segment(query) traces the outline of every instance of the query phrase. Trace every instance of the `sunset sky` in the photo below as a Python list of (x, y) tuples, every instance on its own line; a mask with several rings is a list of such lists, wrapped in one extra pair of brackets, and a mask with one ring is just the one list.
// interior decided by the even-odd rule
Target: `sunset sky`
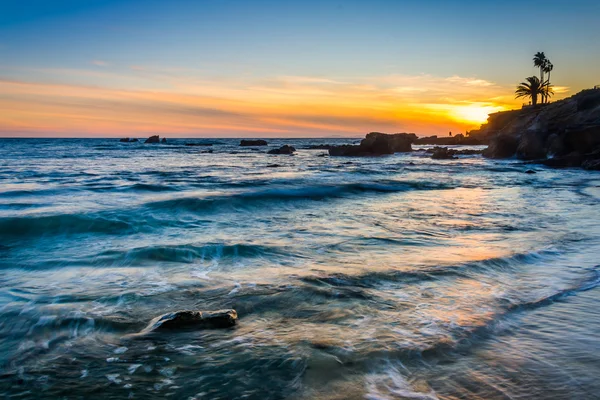
[(36, 0), (1, 0), (0, 5), (0, 136), (88, 137), (143, 136), (155, 133), (172, 137), (244, 137), (361, 136), (370, 131), (413, 132), (424, 135), (460, 132), (480, 126), (490, 112), (522, 106), (523, 100), (514, 100), (514, 86), (528, 76), (540, 74), (532, 65), (533, 53), (543, 50), (555, 65), (551, 77), (558, 99), (600, 83), (600, 1), (444, 1), (422, 0), (319, 1), (215, 0), (180, 1)]

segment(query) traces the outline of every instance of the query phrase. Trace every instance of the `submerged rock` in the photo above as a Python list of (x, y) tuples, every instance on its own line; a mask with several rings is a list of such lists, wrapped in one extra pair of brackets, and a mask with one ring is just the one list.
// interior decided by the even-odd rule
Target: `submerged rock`
[(268, 151), (268, 154), (285, 154), (289, 155), (293, 154), (296, 150), (293, 146), (284, 145), (277, 149), (273, 149)]
[(415, 133), (404, 133), (388, 134), (377, 132), (371, 132), (361, 141), (359, 145), (344, 145), (331, 147), (329, 150), (329, 155), (334, 156), (376, 156), (393, 154), (397, 152), (412, 152), (411, 144), (418, 138)]
[(159, 135), (155, 135), (151, 136), (147, 139), (146, 139), (144, 143), (147, 144), (151, 144), (160, 143), (160, 139)]
[(144, 334), (153, 332), (182, 330), (199, 329), (218, 329), (231, 327), (235, 325), (238, 317), (236, 310), (230, 309), (229, 310), (209, 311), (194, 311), (186, 310), (168, 313), (153, 319), (145, 329), (139, 333)]
[(263, 140), (241, 140), (239, 147), (240, 146), (264, 146), (268, 145), (267, 141)]
[(529, 169), (530, 170), (526, 170), (525, 173), (528, 174), (535, 174), (536, 172), (536, 171)]

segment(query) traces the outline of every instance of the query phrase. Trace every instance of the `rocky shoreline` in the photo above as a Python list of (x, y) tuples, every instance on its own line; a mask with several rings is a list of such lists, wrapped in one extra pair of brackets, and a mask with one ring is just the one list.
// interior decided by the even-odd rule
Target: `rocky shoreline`
[(579, 167), (592, 170), (600, 170), (600, 89), (588, 89), (566, 99), (552, 103), (497, 113), (489, 115), (488, 122), (477, 131), (471, 132), (471, 136), (489, 144), (488, 148), (482, 153), (484, 157), (496, 159), (513, 158), (533, 163), (537, 163), (552, 167)]

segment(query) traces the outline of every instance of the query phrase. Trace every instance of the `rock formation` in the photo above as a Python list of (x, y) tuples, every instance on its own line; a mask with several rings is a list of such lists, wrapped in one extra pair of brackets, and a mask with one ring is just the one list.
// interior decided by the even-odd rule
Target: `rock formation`
[(145, 329), (139, 333), (144, 334), (153, 332), (185, 330), (194, 329), (206, 329), (227, 328), (235, 325), (238, 317), (235, 310), (231, 309), (229, 310), (223, 310), (208, 312), (186, 310), (169, 313), (160, 316), (153, 319)]
[(296, 150), (293, 146), (284, 145), (277, 149), (273, 149), (268, 151), (268, 154), (285, 154), (289, 155), (293, 154)]
[(376, 132), (371, 132), (361, 141), (359, 145), (348, 145), (334, 146), (329, 149), (330, 156), (376, 156), (393, 154), (397, 152), (412, 152), (411, 143), (418, 139), (414, 133), (404, 133), (388, 134)]
[(151, 144), (160, 143), (160, 139), (159, 135), (155, 135), (151, 136), (143, 143), (147, 144)]
[(600, 160), (600, 89), (589, 89), (563, 100), (551, 103), (525, 107), (521, 109), (491, 114), (480, 130), (471, 132), (471, 136), (484, 142), (489, 140), (489, 146), (482, 155), (491, 158), (507, 158), (514, 157), (524, 160), (535, 160), (549, 166), (558, 167), (581, 167), (589, 169), (596, 168), (596, 160)]

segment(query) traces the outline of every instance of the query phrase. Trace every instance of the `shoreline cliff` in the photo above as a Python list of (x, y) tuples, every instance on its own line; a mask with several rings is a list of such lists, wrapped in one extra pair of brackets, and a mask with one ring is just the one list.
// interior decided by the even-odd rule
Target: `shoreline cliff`
[(483, 153), (484, 157), (499, 159), (515, 157), (518, 159), (542, 164), (553, 167), (580, 167), (593, 170), (600, 170), (600, 89), (588, 89), (562, 100), (547, 104), (525, 107), (521, 109), (490, 114), (487, 123), (482, 125), (479, 130), (471, 132), (469, 137), (478, 139), (489, 146)]

